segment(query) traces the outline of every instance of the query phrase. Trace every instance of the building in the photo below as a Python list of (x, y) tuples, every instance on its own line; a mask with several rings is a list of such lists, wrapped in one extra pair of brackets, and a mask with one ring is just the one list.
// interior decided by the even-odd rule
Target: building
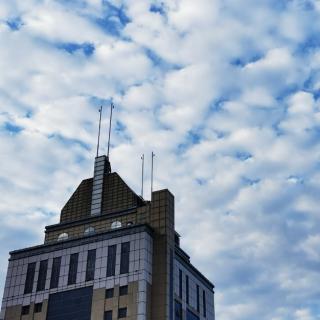
[(214, 286), (190, 262), (190, 258), (180, 247), (179, 240), (180, 236), (175, 232), (174, 221), (174, 196), (167, 190), (153, 191), (151, 201), (146, 201), (132, 191), (116, 172), (112, 172), (108, 157), (100, 156), (95, 158), (94, 177), (82, 181), (62, 210), (59, 224), (46, 226), (44, 244), (11, 252), (10, 255), (0, 319), (11, 320), (43, 319), (52, 320), (109, 320), (113, 319), (148, 320), (200, 319), (214, 320)]

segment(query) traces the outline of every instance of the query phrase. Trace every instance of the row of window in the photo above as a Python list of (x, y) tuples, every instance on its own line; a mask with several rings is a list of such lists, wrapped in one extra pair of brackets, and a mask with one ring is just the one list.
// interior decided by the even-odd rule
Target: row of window
[[(121, 243), (120, 272), (121, 275), (129, 272), (130, 242)], [(108, 247), (106, 277), (114, 276), (115, 274), (117, 245), (112, 245)], [(89, 281), (94, 280), (96, 256), (96, 250), (94, 249), (88, 251), (85, 281)], [(68, 277), (68, 285), (75, 284), (76, 282), (78, 266), (79, 253), (70, 254), (70, 259)], [(53, 259), (51, 276), (50, 281), (50, 289), (57, 288), (59, 281), (61, 265), (61, 257), (57, 257)], [(40, 264), (36, 290), (40, 291), (44, 290), (47, 276), (48, 260), (41, 260)], [(31, 293), (33, 290), (34, 277), (35, 277), (36, 262), (28, 264), (24, 293), (25, 294)]]
[[(179, 298), (182, 299), (183, 297), (183, 292), (182, 288), (183, 276), (182, 271), (183, 270), (179, 269)], [(198, 284), (196, 287), (196, 306), (197, 312), (201, 313), (200, 312), (200, 288)], [(186, 296), (186, 303), (189, 304), (189, 276), (187, 275), (185, 276)], [(203, 316), (206, 317), (206, 293), (204, 289), (202, 292), (203, 312)]]
[[(179, 301), (175, 301), (175, 320), (182, 320), (183, 318), (182, 308), (182, 304)], [(192, 310), (187, 309), (186, 312), (186, 320), (199, 320), (199, 316), (198, 316), (191, 311)]]
[[(120, 286), (119, 289), (119, 296), (123, 296), (128, 294), (128, 285), (123, 285), (125, 286)], [(114, 296), (114, 288), (109, 288), (111, 289), (106, 289), (105, 294), (105, 298), (108, 299), (113, 298)]]
[[(21, 315), (28, 315), (30, 312), (30, 305), (26, 305), (28, 306), (22, 306), (21, 313)], [(40, 313), (42, 310), (42, 303), (36, 303), (34, 306), (34, 313)]]
[[(126, 318), (127, 316), (127, 308), (125, 307), (123, 308), (119, 308), (118, 311), (118, 318)], [(105, 311), (104, 316), (104, 320), (112, 320), (113, 318), (113, 311), (111, 310), (107, 310), (109, 311)]]

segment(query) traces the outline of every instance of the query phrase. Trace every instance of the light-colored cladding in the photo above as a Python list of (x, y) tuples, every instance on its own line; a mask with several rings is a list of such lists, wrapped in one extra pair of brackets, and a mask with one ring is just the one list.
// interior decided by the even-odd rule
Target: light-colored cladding
[[(183, 313), (185, 313), (187, 308), (199, 316), (200, 320), (215, 320), (214, 299), (214, 295), (213, 291), (206, 287), (200, 279), (193, 273), (181, 263), (175, 259), (174, 266), (174, 290), (175, 296), (178, 301), (182, 302)], [(187, 304), (186, 297), (186, 276), (190, 277), (189, 278), (189, 304)], [(179, 285), (179, 270), (183, 271), (182, 272), (182, 299), (180, 299), (179, 294), (180, 290)], [(199, 296), (200, 308), (200, 313), (197, 313), (197, 284), (199, 286), (199, 290), (200, 298)], [(203, 291), (205, 291), (206, 309), (206, 317), (204, 317), (203, 295)]]
[[(134, 234), (116, 237), (111, 239), (94, 242), (83, 245), (79, 245), (64, 249), (42, 254), (34, 255), (25, 258), (9, 261), (8, 270), (2, 304), (1, 319), (4, 317), (5, 309), (19, 305), (28, 305), (41, 302), (49, 298), (49, 294), (92, 285), (94, 290), (103, 288), (103, 289), (126, 285), (133, 282), (138, 282), (138, 288), (137, 301), (138, 307), (138, 319), (147, 319), (147, 309), (145, 299), (147, 292), (143, 290), (152, 282), (152, 270), (153, 238), (146, 232), (138, 232)], [(121, 243), (130, 241), (129, 273), (125, 274), (120, 274), (120, 257)], [(117, 245), (116, 265), (115, 276), (106, 277), (107, 255), (109, 245)], [(91, 281), (85, 281), (87, 253), (91, 249), (96, 249), (95, 278)], [(52, 262), (54, 257), (62, 257), (60, 274), (58, 288), (54, 289), (49, 289), (50, 285)], [(49, 259), (45, 289), (44, 291), (36, 292), (40, 261), (45, 259)], [(77, 276), (76, 284), (68, 285), (68, 277), (70, 254), (79, 253)], [(33, 286), (33, 290), (31, 294), (24, 294), (24, 288), (26, 279), (27, 265), (32, 262), (36, 262), (36, 269)]]

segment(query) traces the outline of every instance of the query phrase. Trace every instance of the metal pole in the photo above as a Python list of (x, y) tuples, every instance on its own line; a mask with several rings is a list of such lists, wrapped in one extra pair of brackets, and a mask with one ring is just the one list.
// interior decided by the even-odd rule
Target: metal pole
[(99, 154), (100, 138), (101, 124), (102, 110), (103, 106), (102, 105), (99, 109), (99, 125), (98, 136), (97, 149), (96, 156), (97, 158)]
[(110, 105), (110, 115), (109, 130), (108, 145), (107, 155), (109, 159), (110, 143), (111, 131), (112, 117), (112, 113), (114, 106), (112, 102)]
[(144, 153), (141, 157), (142, 163), (142, 173), (141, 188), (141, 196), (143, 199), (144, 184)]
[(151, 200), (152, 200), (153, 184), (153, 171), (154, 169), (153, 170), (154, 163), (154, 159), (155, 155), (152, 150), (151, 169)]

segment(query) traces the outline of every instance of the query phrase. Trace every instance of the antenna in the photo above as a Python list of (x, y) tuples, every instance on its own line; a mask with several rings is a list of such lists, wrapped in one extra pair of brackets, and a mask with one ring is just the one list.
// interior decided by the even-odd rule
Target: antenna
[(153, 167), (154, 163), (154, 159), (155, 155), (153, 151), (152, 150), (151, 163), (151, 198), (152, 200), (153, 185), (153, 169), (154, 171)]
[(110, 108), (110, 115), (109, 130), (108, 143), (107, 156), (109, 159), (110, 143), (111, 130), (112, 118), (112, 112), (114, 108), (114, 106), (112, 102), (111, 101)]
[(141, 188), (141, 196), (143, 199), (144, 184), (144, 153), (141, 157), (142, 163), (142, 173)]
[(96, 157), (98, 157), (99, 153), (100, 139), (101, 123), (101, 119), (103, 106), (102, 105), (99, 109), (99, 124), (98, 137), (97, 148)]

